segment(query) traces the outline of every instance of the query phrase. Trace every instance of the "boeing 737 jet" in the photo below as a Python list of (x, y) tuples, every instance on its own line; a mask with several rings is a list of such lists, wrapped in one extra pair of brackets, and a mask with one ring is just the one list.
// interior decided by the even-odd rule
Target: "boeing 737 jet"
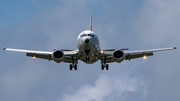
[(109, 68), (108, 62), (109, 63), (115, 62), (120, 63), (125, 60), (129, 60), (139, 58), (145, 58), (148, 56), (152, 56), (154, 52), (160, 51), (171, 50), (176, 49), (176, 47), (165, 48), (155, 49), (143, 50), (131, 51), (128, 49), (112, 49), (102, 50), (100, 47), (100, 45), (98, 37), (92, 30), (92, 14), (90, 14), (90, 30), (86, 30), (80, 33), (77, 38), (77, 50), (61, 49), (54, 49), (54, 51), (44, 51), (28, 50), (20, 49), (4, 48), (2, 49), (9, 51), (25, 52), (26, 54), (26, 56), (33, 57), (33, 59), (38, 58), (45, 59), (50, 61), (51, 60), (55, 61), (57, 63), (65, 62), (66, 63), (70, 63), (70, 69), (71, 71), (74, 67), (74, 70), (77, 70), (78, 59), (88, 64), (92, 64), (98, 61), (99, 59), (101, 62), (101, 69), (104, 70), (104, 67), (107, 71)]

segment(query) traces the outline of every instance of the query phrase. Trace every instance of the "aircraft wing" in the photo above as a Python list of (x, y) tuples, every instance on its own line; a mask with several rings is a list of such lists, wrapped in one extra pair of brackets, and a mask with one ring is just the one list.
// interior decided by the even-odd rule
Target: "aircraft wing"
[(166, 48), (154, 49), (144, 50), (130, 51), (124, 51), (125, 55), (125, 60), (127, 60), (139, 58), (143, 57), (152, 56), (153, 54), (153, 52), (161, 51), (172, 50), (176, 49), (176, 47), (169, 47), (171, 48)]
[[(33, 59), (37, 58), (46, 59), (50, 61), (51, 59), (52, 61), (52, 57), (53, 51), (41, 51), (31, 50), (17, 49), (7, 48), (3, 48), (3, 50), (11, 51), (22, 52), (26, 53), (26, 56), (33, 57)], [(63, 51), (64, 55), (64, 61), (62, 62), (72, 63), (73, 62), (72, 59), (72, 55), (74, 59), (74, 63), (77, 63), (78, 59), (77, 58), (78, 55), (77, 54), (79, 53), (73, 50), (67, 50), (63, 49), (60, 51)]]
[(44, 54), (52, 54), (54, 52), (46, 51), (39, 51), (31, 50), (17, 49), (7, 48), (3, 48), (3, 50), (12, 51), (23, 52), (27, 53), (31, 53)]
[[(177, 48), (175, 47), (171, 47), (169, 48), (164, 48), (156, 49), (142, 50), (130, 51), (126, 49), (127, 50), (123, 49), (121, 49), (123, 50), (119, 49), (124, 52), (124, 58), (125, 60), (129, 60), (130, 62), (131, 59), (142, 58), (142, 57), (146, 58), (148, 56), (152, 56), (154, 52), (160, 51), (173, 50)], [(101, 59), (101, 63), (108, 63), (115, 62), (112, 56), (112, 54), (117, 50), (113, 49), (115, 50), (103, 50), (101, 54), (100, 55)]]

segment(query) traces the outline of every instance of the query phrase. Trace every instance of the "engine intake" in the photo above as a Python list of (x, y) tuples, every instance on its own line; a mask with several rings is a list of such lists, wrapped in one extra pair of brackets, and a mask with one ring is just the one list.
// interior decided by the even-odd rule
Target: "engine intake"
[(122, 51), (118, 50), (113, 53), (114, 58), (118, 58), (118, 59), (122, 57), (124, 53)]
[(62, 62), (64, 57), (64, 55), (63, 51), (59, 50), (56, 50), (53, 54), (52, 56), (54, 61), (58, 63)]
[(124, 52), (121, 50), (118, 50), (114, 51), (112, 55), (114, 60), (115, 61), (119, 63), (123, 61), (124, 59)]

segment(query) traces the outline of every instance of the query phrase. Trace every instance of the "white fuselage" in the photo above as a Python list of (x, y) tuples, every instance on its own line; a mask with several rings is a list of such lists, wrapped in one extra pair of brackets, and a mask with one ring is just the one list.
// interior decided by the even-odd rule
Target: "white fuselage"
[(79, 57), (80, 57), (79, 59), (86, 63), (91, 64), (95, 62), (99, 59), (98, 56), (98, 55), (100, 52), (99, 40), (98, 38), (93, 31), (87, 30), (82, 32), (81, 32), (78, 37), (77, 40), (77, 47), (79, 50)]

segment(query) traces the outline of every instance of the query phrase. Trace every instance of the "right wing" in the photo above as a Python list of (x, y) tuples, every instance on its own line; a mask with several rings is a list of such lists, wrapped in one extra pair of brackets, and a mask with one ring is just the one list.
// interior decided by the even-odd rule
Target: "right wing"
[(53, 53), (54, 52), (46, 51), (39, 51), (31, 50), (17, 49), (7, 48), (3, 48), (3, 50), (12, 51), (21, 52), (25, 52), (26, 54), (26, 56), (33, 57), (35, 60), (35, 58), (39, 58), (43, 59), (52, 60), (51, 56)]
[(52, 54), (54, 52), (46, 51), (39, 51), (31, 50), (17, 49), (7, 48), (3, 48), (3, 50), (12, 51), (23, 52), (28, 53), (32, 53), (45, 54)]
[[(25, 52), (26, 54), (26, 56), (33, 57), (33, 59), (37, 58), (46, 59), (50, 61), (51, 60), (53, 60), (52, 55), (54, 52), (52, 51), (41, 51), (31, 50), (17, 49), (7, 48), (3, 48), (3, 50), (12, 51), (21, 52)], [(67, 50), (63, 49), (60, 51), (63, 51), (64, 55), (63, 63), (64, 62), (71, 63), (75, 62), (73, 63), (78, 63), (78, 52), (75, 50)]]

